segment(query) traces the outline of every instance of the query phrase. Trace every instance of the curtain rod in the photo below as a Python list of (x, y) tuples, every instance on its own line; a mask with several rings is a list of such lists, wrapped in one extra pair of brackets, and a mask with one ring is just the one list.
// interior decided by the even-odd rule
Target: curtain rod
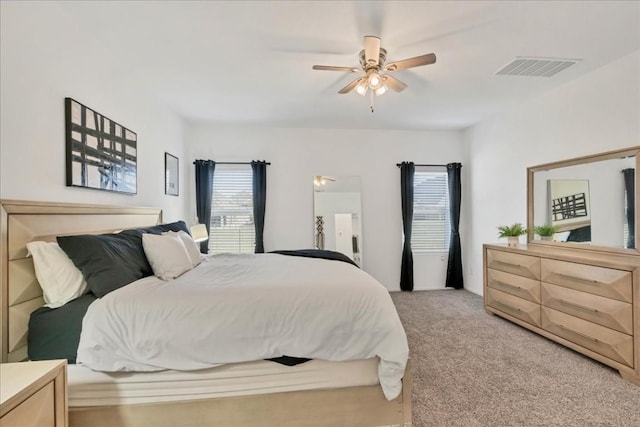
[[(253, 162), (217, 162), (216, 160), (215, 164), (217, 165), (219, 164), (234, 165), (249, 165)], [(271, 165), (271, 163), (269, 162), (264, 163), (267, 165)], [(197, 163), (194, 160), (193, 164)]]
[[(447, 167), (447, 164), (414, 164), (414, 166), (425, 167)], [(399, 163), (400, 164), (396, 164), (397, 167), (401, 167), (403, 165)]]

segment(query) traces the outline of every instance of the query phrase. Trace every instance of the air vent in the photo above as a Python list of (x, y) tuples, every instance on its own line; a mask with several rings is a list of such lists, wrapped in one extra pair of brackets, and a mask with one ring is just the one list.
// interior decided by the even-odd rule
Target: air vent
[(567, 68), (572, 65), (576, 64), (579, 60), (571, 59), (532, 58), (531, 58), (518, 57), (495, 73), (498, 75), (530, 76), (543, 77), (550, 77)]

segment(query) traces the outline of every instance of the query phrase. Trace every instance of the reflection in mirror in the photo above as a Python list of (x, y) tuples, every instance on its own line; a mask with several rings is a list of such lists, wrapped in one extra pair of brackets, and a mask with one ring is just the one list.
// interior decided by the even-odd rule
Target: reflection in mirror
[[(529, 227), (545, 225), (554, 225), (558, 228), (552, 240), (556, 242), (573, 242), (619, 248), (635, 249), (635, 178), (636, 156), (625, 155), (625, 156), (589, 162), (559, 167), (555, 166), (545, 169), (533, 166), (533, 193), (532, 206), (533, 221), (529, 221)], [(536, 235), (533, 239), (538, 240), (542, 238)]]
[(548, 223), (556, 230), (557, 241), (584, 242), (586, 243), (591, 241), (591, 232), (589, 180), (565, 179), (553, 179), (548, 181)]
[(331, 250), (343, 253), (353, 260), (362, 267), (362, 224), (361, 201), (361, 184), (360, 177), (354, 176), (332, 176), (316, 175), (314, 179), (314, 241), (317, 249)]

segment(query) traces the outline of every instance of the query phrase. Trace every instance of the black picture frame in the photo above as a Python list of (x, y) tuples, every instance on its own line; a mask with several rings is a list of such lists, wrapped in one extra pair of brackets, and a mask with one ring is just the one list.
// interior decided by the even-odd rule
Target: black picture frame
[(179, 161), (178, 157), (172, 155), (166, 152), (165, 153), (165, 195), (179, 196)]
[(137, 194), (137, 134), (129, 129), (71, 98), (66, 97), (65, 102), (66, 177), (66, 186), (89, 188), (132, 195)]

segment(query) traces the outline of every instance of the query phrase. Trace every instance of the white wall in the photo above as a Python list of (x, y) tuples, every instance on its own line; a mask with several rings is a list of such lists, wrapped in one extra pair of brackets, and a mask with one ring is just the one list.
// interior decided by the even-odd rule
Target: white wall
[[(148, 93), (141, 89), (140, 76), (132, 73), (126, 60), (118, 57), (118, 52), (102, 52), (100, 40), (92, 39), (92, 32), (83, 30), (81, 23), (72, 21), (61, 5), (39, 3), (3, 2), (0, 25), (0, 89), (1, 95), (0, 136), (0, 199), (73, 202), (118, 205), (153, 206), (163, 208), (165, 222), (184, 218), (190, 201), (186, 184), (185, 126), (181, 119), (166, 109)], [(138, 151), (138, 195), (130, 196), (110, 192), (65, 186), (65, 154), (64, 97), (71, 97), (137, 133)], [(180, 158), (180, 197), (166, 196), (164, 191), (164, 151)]]
[(498, 242), (496, 226), (504, 224), (511, 224), (516, 221), (526, 223), (526, 167), (534, 165), (638, 145), (640, 132), (640, 52), (635, 52), (526, 104), (514, 107), (508, 112), (487, 120), (467, 130), (463, 136), (470, 158), (463, 183), (469, 203), (467, 233), (463, 234), (464, 256), (465, 286), (473, 292), (482, 294), (482, 243)]
[[(267, 202), (265, 224), (265, 250), (312, 248), (314, 244), (313, 179), (314, 175), (343, 176), (361, 176), (362, 182), (363, 268), (391, 290), (399, 290), (402, 237), (399, 172), (396, 163), (403, 161), (438, 164), (459, 161), (463, 158), (464, 152), (460, 132), (420, 132), (404, 131), (227, 127), (201, 123), (190, 128), (189, 145), (189, 159), (211, 159), (217, 161), (237, 161), (266, 160), (272, 163), (267, 172)], [(446, 256), (435, 255), (427, 256), (414, 254), (415, 289), (443, 288), (446, 270)], [(193, 182), (193, 167), (191, 166), (189, 180)], [(195, 200), (193, 185), (191, 199)], [(193, 209), (190, 218), (196, 217)]]

